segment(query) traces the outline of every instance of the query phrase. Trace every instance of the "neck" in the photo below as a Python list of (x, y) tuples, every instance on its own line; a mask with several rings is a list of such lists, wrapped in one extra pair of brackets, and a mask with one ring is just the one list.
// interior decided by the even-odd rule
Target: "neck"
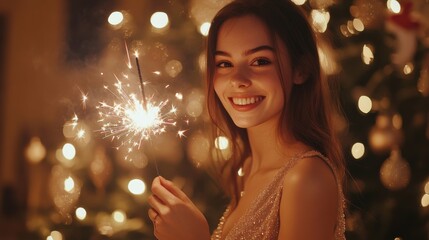
[(251, 151), (252, 161), (251, 160), (250, 172), (253, 173), (261, 171), (279, 168), (281, 166), (285, 163), (287, 159), (305, 151), (310, 149), (309, 147), (294, 138), (290, 133), (286, 133), (286, 139), (281, 139), (276, 126), (262, 126), (262, 125), (247, 129)]

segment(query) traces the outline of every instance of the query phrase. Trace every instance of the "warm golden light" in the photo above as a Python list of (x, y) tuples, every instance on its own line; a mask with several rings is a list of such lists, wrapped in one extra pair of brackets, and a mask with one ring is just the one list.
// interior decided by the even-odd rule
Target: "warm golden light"
[(165, 66), (165, 70), (170, 77), (174, 78), (179, 74), (180, 74), (183, 69), (182, 63), (180, 61), (176, 60), (170, 60)]
[(65, 179), (64, 182), (64, 190), (68, 192), (72, 192), (75, 186), (75, 183), (72, 177), (69, 177)]
[(50, 240), (62, 240), (63, 238), (62, 234), (58, 231), (52, 231), (48, 237), (45, 239)]
[(362, 58), (363, 62), (367, 65), (371, 64), (373, 62), (374, 56), (373, 51), (371, 46), (367, 44), (364, 44), (362, 51)]
[(396, 0), (388, 0), (386, 4), (389, 11), (395, 14), (396, 14), (400, 13), (401, 9), (401, 7), (400, 3)]
[(71, 160), (75, 157), (76, 153), (76, 150), (73, 144), (69, 143), (65, 143), (67, 144), (64, 144), (62, 150), (62, 154), (67, 160)]
[(198, 117), (203, 113), (204, 109), (205, 94), (199, 89), (192, 89), (188, 95), (187, 93), (186, 109), (186, 113), (190, 116), (197, 118)]
[(228, 148), (229, 146), (229, 141), (227, 137), (223, 136), (220, 136), (215, 139), (215, 147), (220, 150), (224, 150)]
[(422, 207), (425, 207), (429, 206), (429, 194), (425, 193), (427, 194), (424, 194), (421, 200), (421, 203)]
[(144, 182), (140, 179), (133, 179), (129, 181), (128, 185), (128, 189), (132, 194), (136, 195), (140, 195), (144, 193), (146, 189), (146, 186)]
[(86, 210), (82, 207), (78, 207), (75, 211), (75, 213), (76, 217), (80, 220), (84, 220), (86, 218), (87, 214)]
[(156, 29), (161, 29), (167, 26), (169, 22), (169, 20), (168, 15), (164, 12), (156, 12), (151, 16), (150, 21), (153, 27), (158, 28)]
[(138, 97), (142, 97), (133, 93), (128, 93), (126, 92), (130, 85), (123, 85), (119, 79), (115, 85), (115, 91), (111, 91), (106, 85), (105, 89), (112, 93), (116, 98), (111, 105), (106, 102), (101, 102), (99, 106), (97, 106), (99, 117), (99, 122), (102, 123), (101, 131), (105, 136), (119, 139), (124, 138), (122, 141), (121, 146), (126, 144), (131, 149), (135, 147), (139, 148), (143, 140), (148, 140), (150, 136), (160, 134), (166, 131), (166, 125), (174, 125), (177, 123), (170, 121), (172, 120), (171, 115), (175, 114), (177, 110), (173, 105), (168, 113), (163, 113), (163, 109), (167, 104), (169, 100), (162, 101), (157, 104), (150, 98), (146, 99), (146, 104)]
[(354, 144), (353, 145), (351, 149), (352, 156), (356, 159), (358, 159), (362, 158), (362, 157), (365, 153), (365, 148), (364, 144), (363, 144), (359, 142), (358, 142)]
[(238, 175), (242, 177), (243, 175), (244, 177), (244, 172), (242, 168), (241, 167), (238, 171)]
[(364, 31), (365, 28), (363, 23), (359, 18), (355, 18), (354, 20), (353, 18), (353, 23), (352, 21), (354, 29), (360, 32)]
[(209, 30), (211, 25), (210, 22), (205, 22), (201, 24), (200, 29), (199, 29), (201, 34), (204, 36), (208, 36)]
[(121, 23), (122, 23), (122, 22), (124, 18), (123, 14), (122, 13), (118, 11), (115, 11), (113, 12), (109, 15), (108, 20), (109, 24), (113, 25), (117, 25)]
[(330, 18), (330, 13), (324, 10), (312, 10), (311, 12), (311, 16), (313, 25), (317, 31), (322, 33), (326, 31)]
[(307, 1), (305, 0), (293, 0), (291, 1), (297, 5), (302, 5)]
[(79, 129), (76, 135), (76, 137), (79, 139), (83, 139), (81, 138), (85, 137), (86, 131), (83, 129)]
[(121, 223), (125, 222), (126, 218), (126, 216), (125, 212), (118, 210), (117, 210), (112, 213), (112, 218), (113, 218), (115, 222), (120, 223)]
[(412, 63), (408, 63), (404, 65), (403, 72), (405, 75), (408, 75), (412, 73), (414, 69), (414, 65)]
[(32, 138), (31, 138), (30, 142), (25, 150), (25, 156), (29, 162), (34, 163), (38, 163), (44, 159), (46, 155), (46, 149), (42, 143), (39, 137), (34, 137)]
[(181, 93), (176, 93), (175, 96), (178, 100), (183, 100), (183, 94)]
[(365, 114), (370, 112), (372, 108), (372, 101), (368, 96), (362, 95), (364, 96), (359, 97), (358, 103), (358, 107), (361, 112), (365, 113)]

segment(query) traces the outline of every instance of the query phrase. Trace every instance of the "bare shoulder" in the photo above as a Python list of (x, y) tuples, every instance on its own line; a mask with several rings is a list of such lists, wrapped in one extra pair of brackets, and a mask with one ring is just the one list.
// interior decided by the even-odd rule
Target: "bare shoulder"
[(328, 164), (322, 159), (316, 156), (300, 159), (292, 169), (290, 169), (284, 180), (284, 186), (286, 191), (291, 190), (300, 192), (294, 192), (300, 195), (303, 194), (302, 197), (313, 194), (317, 194), (324, 193), (323, 195), (329, 195), (326, 193), (334, 193), (333, 199), (336, 199), (337, 187), (337, 183), (334, 174)]
[[(310, 157), (298, 160), (297, 164), (286, 174), (283, 184), (283, 190), (280, 208), (280, 219), (281, 221), (280, 234), (288, 239), (332, 239), (337, 218), (338, 208), (338, 189), (336, 180), (334, 174), (328, 164), (322, 159), (318, 157)], [(312, 232), (307, 230), (312, 228)]]

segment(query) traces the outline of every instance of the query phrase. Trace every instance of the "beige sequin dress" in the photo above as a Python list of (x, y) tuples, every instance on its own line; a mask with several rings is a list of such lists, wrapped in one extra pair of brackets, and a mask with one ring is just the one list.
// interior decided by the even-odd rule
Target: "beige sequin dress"
[(217, 228), (213, 233), (211, 239), (216, 240), (224, 239), (225, 240), (277, 240), (280, 226), (280, 217), (279, 213), (284, 177), (288, 172), (300, 159), (312, 157), (318, 157), (324, 160), (331, 168), (337, 180), (339, 201), (340, 205), (338, 211), (337, 224), (335, 230), (335, 240), (345, 240), (345, 214), (344, 216), (345, 201), (341, 185), (334, 167), (330, 160), (325, 157), (317, 151), (309, 151), (297, 157), (293, 158), (283, 167), (278, 171), (273, 180), (257, 197), (251, 206), (239, 219), (232, 228), (226, 235), (223, 235), (223, 227), (225, 220), (229, 213), (229, 206), (226, 210), (221, 218)]

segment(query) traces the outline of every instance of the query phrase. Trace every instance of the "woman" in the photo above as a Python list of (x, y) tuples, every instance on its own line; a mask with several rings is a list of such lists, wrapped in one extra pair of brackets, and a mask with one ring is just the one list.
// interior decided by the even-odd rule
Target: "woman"
[[(223, 186), (231, 201), (218, 226), (212, 235), (211, 239), (291, 239), (295, 240), (314, 239), (344, 239), (344, 199), (342, 191), (342, 181), (344, 174), (344, 167), (339, 144), (334, 132), (331, 116), (334, 110), (326, 83), (322, 77), (314, 34), (304, 15), (294, 4), (287, 0), (237, 0), (227, 5), (215, 16), (209, 32), (207, 54), (207, 84), (208, 110), (218, 133), (232, 139), (233, 153), (229, 160), (219, 162)], [(154, 223), (155, 236), (159, 239), (210, 239), (208, 224), (203, 215), (192, 203), (183, 192), (168, 181), (160, 177), (154, 180), (150, 200), (149, 216)], [(245, 174), (243, 179), (236, 174), (241, 167)]]

